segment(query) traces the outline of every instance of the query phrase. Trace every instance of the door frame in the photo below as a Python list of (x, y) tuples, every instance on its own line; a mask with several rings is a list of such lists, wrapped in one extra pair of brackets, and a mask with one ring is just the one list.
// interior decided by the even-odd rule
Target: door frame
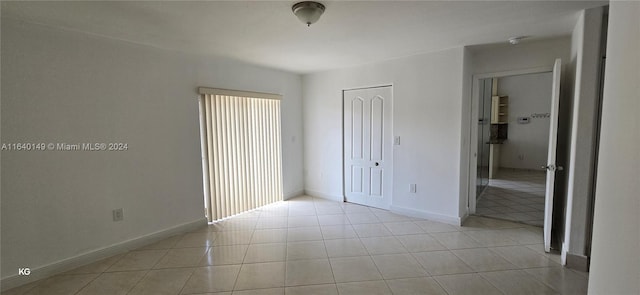
[(479, 89), (479, 83), (481, 79), (492, 78), (498, 78), (512, 76), (553, 72), (553, 66), (541, 67), (529, 68), (505, 71), (476, 74), (472, 76), (471, 104), (469, 116), (470, 118), (469, 143), (469, 164), (468, 168), (469, 170), (468, 177), (467, 214), (475, 214), (477, 205), (476, 201), (476, 190), (477, 174), (473, 172), (477, 170), (477, 152), (478, 154), (477, 144), (471, 144), (473, 143), (477, 143), (478, 132), (477, 131), (478, 109)]
[[(390, 87), (392, 98), (390, 115), (389, 121), (391, 132), (389, 136), (392, 141), (394, 138), (394, 104), (395, 96), (393, 83), (383, 83), (378, 85), (343, 88), (341, 91), (341, 160), (342, 188), (342, 202), (347, 202), (346, 197), (346, 175), (344, 174), (345, 156), (345, 107), (344, 109), (345, 92), (348, 91), (370, 89)], [(393, 174), (394, 152), (392, 149), (389, 161), (388, 169), (392, 176), (389, 185), (391, 193), (393, 190)], [(387, 204), (388, 202), (387, 210), (389, 209), (392, 203), (393, 193), (389, 196), (384, 196), (389, 198)]]

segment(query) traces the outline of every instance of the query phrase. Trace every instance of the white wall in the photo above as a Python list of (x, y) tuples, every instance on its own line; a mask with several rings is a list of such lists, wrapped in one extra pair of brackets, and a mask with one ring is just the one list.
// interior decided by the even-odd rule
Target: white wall
[[(127, 142), (129, 150), (121, 152), (2, 152), (2, 280), (16, 275), (18, 267), (32, 267), (34, 276), (43, 267), (125, 241), (184, 224), (204, 221), (198, 106), (196, 86), (204, 86), (248, 90), (283, 94), (282, 119), (284, 193), (289, 196), (303, 191), (302, 173), (301, 76), (224, 60), (190, 56), (74, 32), (69, 32), (15, 21), (2, 17), (2, 139), (2, 143), (23, 142)], [(124, 222), (112, 222), (111, 211), (115, 208), (124, 208)]]
[[(450, 222), (459, 222), (461, 130), (463, 49), (459, 48), (370, 64), (357, 67), (311, 74), (303, 76), (303, 96), (305, 164), (305, 190), (310, 194), (342, 201), (343, 192), (342, 153), (342, 90), (358, 87), (393, 84), (394, 103), (393, 108), (393, 134), (401, 137), (401, 145), (394, 148), (394, 167), (392, 207), (397, 210), (409, 210), (411, 214), (417, 214)], [(417, 183), (417, 194), (408, 193), (410, 183)]]
[(588, 290), (590, 294), (640, 294), (640, 256), (637, 251), (640, 247), (640, 181), (640, 148), (640, 121), (637, 116), (640, 111), (640, 2), (613, 1), (610, 3), (607, 48), (607, 61), (605, 77), (597, 185), (595, 203), (592, 256)]
[[(532, 113), (550, 113), (551, 106), (552, 72), (503, 77), (498, 79), (498, 95), (509, 95), (508, 116), (508, 139), (500, 148), (500, 167), (539, 170), (541, 166), (546, 164), (548, 148), (550, 118), (531, 117)], [(530, 124), (518, 124), (518, 117), (530, 117)]]
[(570, 39), (568, 36), (561, 37), (536, 41), (524, 41), (517, 45), (504, 44), (484, 46), (476, 46), (470, 47), (472, 52), (473, 64), (472, 70), (474, 74), (496, 73), (501, 72), (544, 67), (551, 69), (556, 58), (562, 58), (565, 64), (569, 57)]
[(564, 240), (567, 246), (564, 250), (579, 256), (586, 256), (586, 244), (589, 234), (588, 229), (590, 221), (590, 209), (592, 193), (594, 166), (596, 128), (597, 122), (596, 112), (599, 101), (599, 74), (601, 58), (600, 52), (603, 8), (598, 7), (582, 11), (577, 22), (572, 35), (572, 52), (575, 52), (575, 66), (573, 74), (574, 85), (571, 90), (573, 101), (570, 154), (569, 162), (567, 166), (568, 171), (566, 228)]

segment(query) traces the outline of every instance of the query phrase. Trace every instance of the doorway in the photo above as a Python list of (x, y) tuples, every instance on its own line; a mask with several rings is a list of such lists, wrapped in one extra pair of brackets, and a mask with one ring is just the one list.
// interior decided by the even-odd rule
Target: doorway
[[(545, 173), (540, 166), (546, 166), (549, 138), (552, 80), (552, 72), (530, 74), (481, 79), (483, 94), (480, 98), (484, 108), (481, 109), (484, 120), (482, 138), (479, 124), (479, 143), (483, 143), (483, 148), (478, 150), (478, 168), (486, 178), (478, 178), (478, 184), (485, 184), (486, 188), (478, 192), (476, 214), (484, 216), (525, 223), (539, 227), (543, 227), (545, 196)], [(489, 91), (492, 95), (487, 100)]]
[[(473, 82), (471, 122), (479, 125), (471, 127), (471, 142), (479, 143), (476, 147), (472, 145), (470, 171), (478, 171), (480, 166), (485, 171), (484, 165), (486, 156), (482, 155), (485, 143), (489, 143), (489, 170), (490, 178), (499, 176), (499, 171), (502, 145), (509, 140), (509, 134), (513, 133), (511, 129), (529, 125), (535, 119), (548, 119), (547, 129), (540, 128), (542, 136), (548, 138), (546, 158), (542, 152), (540, 157), (533, 156), (533, 160), (525, 170), (531, 172), (546, 170), (544, 176), (544, 204), (543, 226), (545, 251), (550, 251), (554, 195), (555, 172), (563, 168), (556, 165), (557, 132), (561, 67), (561, 59), (556, 59), (553, 68), (546, 69), (542, 68), (481, 75), (474, 76)], [(551, 76), (551, 83), (547, 82), (547, 86), (534, 87), (528, 92), (534, 92), (538, 96), (545, 96), (549, 98), (549, 105), (548, 112), (523, 109), (517, 106), (515, 111), (509, 107), (512, 101), (507, 93), (500, 93), (499, 84), (499, 79), (513, 76), (517, 77), (529, 74), (541, 74), (548, 72)], [(469, 214), (480, 214), (485, 208), (478, 210), (477, 206), (489, 185), (483, 187), (482, 180), (478, 177), (484, 173), (470, 173), (469, 194)], [(491, 79), (491, 110), (490, 119), (491, 125), (488, 138), (483, 130), (487, 115), (483, 106), (488, 99), (484, 96), (488, 94), (487, 87), (488, 83), (487, 79)], [(530, 157), (520, 152), (531, 146), (538, 144), (540, 140), (531, 142), (532, 134), (536, 133), (531, 129), (522, 136), (529, 141), (515, 150), (517, 158), (522, 162)], [(512, 200), (504, 199), (505, 191), (497, 191), (497, 195), (502, 198), (502, 203), (489, 203), (496, 206), (516, 210), (515, 206), (524, 205), (518, 209), (525, 209), (531, 206)], [(514, 220), (516, 216), (520, 219), (529, 218), (524, 214), (511, 214)], [(535, 90), (544, 87), (550, 94), (543, 94)], [(525, 189), (537, 190), (540, 188), (530, 187)], [(521, 85), (520, 88), (528, 88)], [(514, 154), (513, 151), (506, 154)]]
[(390, 205), (393, 162), (392, 113), (393, 96), (391, 86), (376, 87), (346, 90), (343, 91), (343, 155), (344, 195), (345, 201), (388, 210)]

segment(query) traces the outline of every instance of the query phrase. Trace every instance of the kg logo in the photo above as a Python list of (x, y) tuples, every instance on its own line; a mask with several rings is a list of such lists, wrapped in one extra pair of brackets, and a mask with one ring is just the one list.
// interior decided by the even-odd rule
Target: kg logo
[(26, 267), (22, 268), (18, 268), (18, 275), (21, 276), (28, 276), (32, 273), (31, 272), (30, 268)]

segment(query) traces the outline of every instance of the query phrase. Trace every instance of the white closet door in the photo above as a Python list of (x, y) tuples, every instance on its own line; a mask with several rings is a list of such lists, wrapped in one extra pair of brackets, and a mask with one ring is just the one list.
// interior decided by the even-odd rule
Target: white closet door
[(392, 175), (392, 147), (393, 142), (391, 125), (392, 91), (391, 86), (371, 88), (344, 91), (343, 101), (344, 105), (344, 188), (346, 201), (374, 207), (388, 209), (390, 204)]

